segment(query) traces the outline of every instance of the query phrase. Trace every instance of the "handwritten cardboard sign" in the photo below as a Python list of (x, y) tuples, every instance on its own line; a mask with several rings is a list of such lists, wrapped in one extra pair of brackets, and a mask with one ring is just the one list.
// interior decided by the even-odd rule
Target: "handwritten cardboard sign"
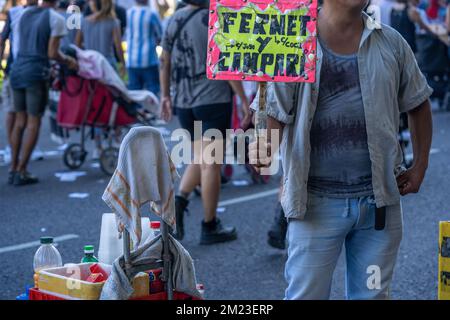
[(316, 46), (317, 0), (211, 0), (210, 7), (207, 70), (208, 79), (227, 80), (239, 80), (289, 82), (315, 82)]

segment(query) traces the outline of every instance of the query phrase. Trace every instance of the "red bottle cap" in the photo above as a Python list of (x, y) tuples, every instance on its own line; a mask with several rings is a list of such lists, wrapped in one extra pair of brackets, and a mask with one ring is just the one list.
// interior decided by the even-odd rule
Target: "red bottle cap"
[(151, 221), (150, 224), (151, 229), (160, 229), (161, 223), (160, 221)]

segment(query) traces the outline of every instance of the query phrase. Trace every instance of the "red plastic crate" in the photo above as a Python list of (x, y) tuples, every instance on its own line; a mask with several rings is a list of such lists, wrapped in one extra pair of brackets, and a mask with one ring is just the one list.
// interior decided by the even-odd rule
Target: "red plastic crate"
[(43, 292), (36, 288), (30, 288), (29, 291), (29, 300), (66, 300), (64, 298), (49, 294), (45, 292)]
[[(164, 300), (168, 300), (167, 297), (167, 293), (165, 292), (158, 292), (160, 293), (151, 294), (147, 296), (137, 298), (129, 299), (132, 300), (160, 300), (158, 301)], [(174, 292), (173, 299), (174, 300), (201, 300), (201, 299), (194, 297), (191, 296), (184, 293), (178, 292)]]
[[(36, 288), (29, 288), (29, 300), (41, 301), (44, 300), (69, 300), (46, 292), (43, 292)], [(131, 300), (138, 300), (149, 301), (151, 300), (156, 301), (167, 300), (167, 292), (160, 292), (158, 293), (150, 294), (150, 295), (142, 297), (130, 299)], [(178, 300), (201, 300), (200, 299), (190, 296), (184, 293), (174, 292), (173, 300)]]

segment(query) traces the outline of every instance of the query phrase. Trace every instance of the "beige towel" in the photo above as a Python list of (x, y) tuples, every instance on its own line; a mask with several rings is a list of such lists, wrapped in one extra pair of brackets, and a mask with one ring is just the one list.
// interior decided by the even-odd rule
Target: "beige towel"
[(172, 162), (161, 134), (157, 129), (150, 127), (137, 127), (131, 129), (122, 142), (120, 149), (117, 167), (104, 193), (102, 198), (117, 216), (118, 220), (129, 232), (136, 248), (140, 245), (142, 232), (140, 208), (145, 204), (149, 204), (152, 211), (160, 216), (170, 226), (175, 227), (174, 180), (179, 176)]

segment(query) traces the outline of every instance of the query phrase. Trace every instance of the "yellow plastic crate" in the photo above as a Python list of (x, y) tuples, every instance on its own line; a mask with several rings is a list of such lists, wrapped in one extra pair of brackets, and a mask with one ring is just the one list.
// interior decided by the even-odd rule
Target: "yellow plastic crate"
[[(93, 263), (83, 263), (81, 264), (75, 264), (62, 267), (40, 270), (37, 277), (37, 282), (39, 290), (74, 299), (87, 300), (98, 300), (101, 294), (104, 282), (98, 283), (91, 283), (79, 279), (86, 279), (90, 273), (89, 267)], [(133, 280), (134, 293), (132, 298), (142, 297), (148, 295), (149, 291), (149, 275), (145, 273), (139, 273)], [(99, 263), (100, 266), (109, 274), (112, 266)]]
[(450, 300), (450, 221), (441, 221), (439, 231), (439, 271), (438, 278), (439, 276), (438, 285), (438, 300)]

